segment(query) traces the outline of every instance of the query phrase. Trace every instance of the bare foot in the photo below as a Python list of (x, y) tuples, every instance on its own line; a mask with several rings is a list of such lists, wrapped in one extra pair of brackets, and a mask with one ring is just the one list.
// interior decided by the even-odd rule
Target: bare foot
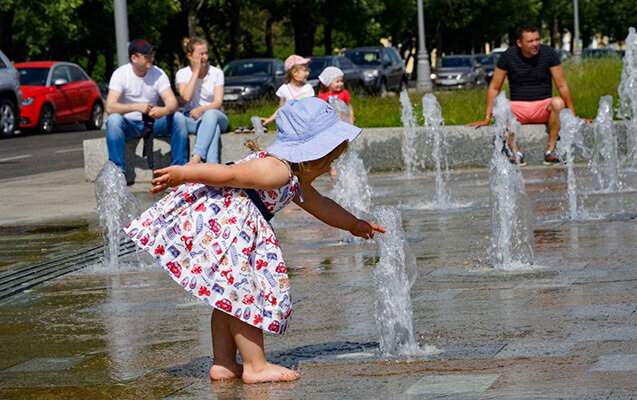
[(211, 368), (209, 373), (210, 377), (213, 381), (223, 381), (227, 380), (240, 379), (242, 375), (242, 367), (239, 363), (229, 368), (225, 366), (212, 364), (214, 365)]
[(294, 380), (299, 379), (300, 375), (299, 373), (290, 369), (275, 364), (267, 363), (261, 371), (244, 371), (242, 377), (243, 383), (252, 383), (275, 382), (293, 381)]
[(197, 164), (202, 162), (202, 159), (200, 155), (194, 154), (191, 158), (187, 163), (188, 164)]

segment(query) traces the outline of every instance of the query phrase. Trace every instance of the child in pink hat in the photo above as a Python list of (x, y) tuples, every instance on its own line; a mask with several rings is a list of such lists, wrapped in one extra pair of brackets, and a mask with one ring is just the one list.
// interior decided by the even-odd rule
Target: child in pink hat
[(294, 54), (285, 59), (285, 67), (286, 71), (285, 84), (281, 85), (275, 94), (280, 98), (279, 102), (279, 106), (275, 112), (268, 118), (262, 118), (262, 123), (266, 125), (274, 120), (278, 111), (285, 102), (291, 100), (299, 100), (308, 97), (316, 96), (313, 87), (307, 81), (309, 74), (308, 64), (311, 58), (305, 58)]

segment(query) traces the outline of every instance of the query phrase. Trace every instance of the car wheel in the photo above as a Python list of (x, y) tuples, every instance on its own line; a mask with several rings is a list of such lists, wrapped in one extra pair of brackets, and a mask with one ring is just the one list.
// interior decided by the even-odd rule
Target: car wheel
[(54, 113), (53, 108), (48, 104), (44, 104), (40, 112), (38, 127), (41, 132), (46, 134), (51, 133), (53, 129), (54, 117)]
[(381, 80), (379, 87), (379, 93), (381, 98), (386, 97), (388, 91), (387, 89), (387, 85), (385, 81), (386, 80)]
[(91, 113), (90, 120), (85, 122), (86, 130), (100, 130), (103, 124), (104, 112), (103, 105), (97, 100), (93, 105)]
[(15, 131), (17, 123), (15, 108), (12, 102), (8, 99), (2, 99), (0, 102), (0, 136), (5, 137), (9, 137), (13, 135)]

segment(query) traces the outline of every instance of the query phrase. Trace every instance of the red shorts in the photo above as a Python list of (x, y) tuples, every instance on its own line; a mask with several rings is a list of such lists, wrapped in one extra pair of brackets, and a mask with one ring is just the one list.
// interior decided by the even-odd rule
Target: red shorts
[(510, 101), (510, 107), (512, 112), (521, 124), (544, 123), (548, 122), (549, 118), (549, 114), (548, 108), (553, 98), (548, 98), (543, 100), (533, 101)]

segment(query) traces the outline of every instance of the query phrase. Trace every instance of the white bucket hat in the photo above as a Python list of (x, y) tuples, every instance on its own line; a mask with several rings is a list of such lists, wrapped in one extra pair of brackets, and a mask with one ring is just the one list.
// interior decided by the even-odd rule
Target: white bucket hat
[(326, 155), (345, 141), (351, 141), (357, 137), (362, 129), (342, 121), (335, 114), (333, 108), (326, 102), (314, 96), (297, 101), (288, 101), (277, 112), (276, 122), (278, 130), (277, 137), (273, 144), (268, 147), (267, 151), (285, 160), (292, 162), (302, 162), (316, 160)]
[(344, 76), (343, 71), (337, 67), (329, 66), (324, 69), (318, 77), (319, 80), (323, 85), (328, 86), (336, 78)]

